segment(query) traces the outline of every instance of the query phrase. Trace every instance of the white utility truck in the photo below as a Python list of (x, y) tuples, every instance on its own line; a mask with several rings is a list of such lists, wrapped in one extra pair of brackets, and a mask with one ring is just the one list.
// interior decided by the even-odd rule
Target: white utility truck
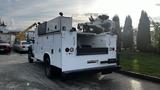
[[(107, 20), (100, 21), (100, 19), (95, 19), (94, 21), (78, 25), (78, 31), (74, 28), (72, 28), (72, 18), (70, 17), (64, 17), (61, 13), (61, 16), (56, 17), (56, 18), (38, 25), (35, 31), (35, 39), (33, 44), (29, 49), (28, 55), (28, 59), (31, 64), (35, 60), (39, 60), (44, 62), (45, 64), (45, 73), (47, 77), (50, 77), (55, 74), (61, 74), (61, 75), (79, 72), (92, 72), (96, 73), (100, 72), (105, 73), (111, 73), (112, 71), (119, 70), (119, 67), (120, 68), (118, 63), (116, 50), (117, 44), (116, 46), (117, 35), (113, 33), (111, 29), (113, 29), (114, 23), (111, 21), (107, 19)], [(103, 29), (104, 23), (103, 25), (99, 24), (103, 22), (106, 23), (108, 27), (107, 29), (110, 29), (110, 31), (105, 32), (106, 25)], [(101, 33), (97, 32), (99, 33), (91, 32), (95, 30), (93, 29), (98, 29), (103, 31)]]

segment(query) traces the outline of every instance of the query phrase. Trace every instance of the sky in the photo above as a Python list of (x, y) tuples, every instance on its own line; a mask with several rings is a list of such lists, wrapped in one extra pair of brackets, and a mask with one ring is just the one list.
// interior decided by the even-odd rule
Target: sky
[(60, 14), (57, 13), (62, 12), (64, 13), (64, 16), (68, 16), (70, 17), (82, 14), (89, 13), (95, 13), (106, 14), (110, 16), (110, 18), (111, 20), (113, 16), (117, 14), (119, 17), (121, 26), (124, 26), (124, 22), (127, 15), (130, 15), (132, 19), (134, 29), (135, 28), (139, 25), (138, 24), (142, 9), (143, 10), (145, 10), (148, 14), (148, 16), (152, 17), (152, 18), (160, 20), (160, 0), (0, 0), (0, 16), (5, 22), (9, 27), (11, 29), (23, 29), (32, 24), (35, 22), (41, 22), (50, 20), (54, 18)]

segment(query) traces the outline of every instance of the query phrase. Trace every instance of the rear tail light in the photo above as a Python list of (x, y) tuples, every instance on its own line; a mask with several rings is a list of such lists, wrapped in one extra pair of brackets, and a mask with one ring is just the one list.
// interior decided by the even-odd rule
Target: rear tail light
[(8, 45), (7, 50), (11, 50), (11, 46), (10, 48)]
[(66, 48), (65, 51), (68, 52), (74, 52), (74, 48), (72, 47), (70, 48)]
[(25, 46), (21, 46), (21, 48), (25, 48)]
[(74, 52), (74, 48), (72, 46), (70, 49), (70, 52)]

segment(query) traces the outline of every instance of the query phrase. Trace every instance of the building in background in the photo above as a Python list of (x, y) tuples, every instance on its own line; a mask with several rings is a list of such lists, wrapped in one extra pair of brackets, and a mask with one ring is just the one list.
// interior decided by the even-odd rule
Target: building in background
[(3, 20), (2, 22), (0, 18), (0, 33), (8, 33), (9, 31), (7, 28), (7, 26), (4, 22)]
[(15, 40), (15, 35), (13, 35), (9, 33), (0, 33), (0, 40), (2, 40), (11, 44), (12, 46)]
[(13, 31), (8, 29), (7, 26), (8, 28), (7, 24), (3, 23), (5, 22), (0, 19), (0, 40), (2, 40), (11, 44), (11, 46), (14, 42), (15, 40), (15, 36), (17, 32), (18, 34), (18, 31), (15, 32), (13, 29)]
[[(8, 29), (8, 25), (4, 23), (5, 22), (0, 19), (0, 40), (2, 40), (8, 42), (12, 45), (15, 41), (16, 35), (17, 35), (24, 30), (10, 30)], [(26, 38), (26, 40), (34, 40), (34, 35), (35, 37), (34, 33), (34, 29), (30, 30), (25, 32)]]

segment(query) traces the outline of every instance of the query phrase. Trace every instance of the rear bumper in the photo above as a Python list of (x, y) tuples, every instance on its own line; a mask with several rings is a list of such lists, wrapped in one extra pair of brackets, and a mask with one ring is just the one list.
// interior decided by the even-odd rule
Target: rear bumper
[(24, 50), (24, 52), (29, 50), (27, 49), (29, 48), (21, 48), (18, 50), (23, 52)]
[(100, 67), (93, 68), (83, 69), (78, 70), (74, 70), (62, 72), (64, 74), (71, 74), (82, 73), (86, 74), (87, 73), (91, 74), (89, 73), (95, 73), (102, 72), (107, 73), (120, 70), (121, 67), (116, 65), (112, 66)]
[(2, 50), (1, 48), (0, 53), (10, 53), (11, 52), (11, 48), (6, 48)]

